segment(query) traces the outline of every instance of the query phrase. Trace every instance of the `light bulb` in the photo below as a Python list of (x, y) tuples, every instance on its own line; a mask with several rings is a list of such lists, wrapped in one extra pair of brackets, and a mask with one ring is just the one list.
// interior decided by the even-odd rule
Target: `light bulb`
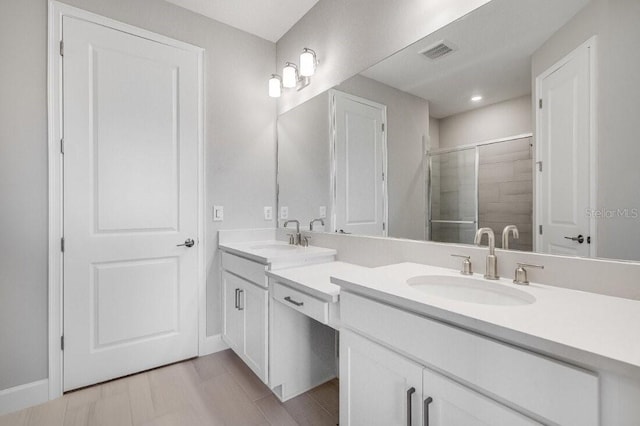
[(293, 63), (287, 62), (283, 70), (283, 76), (282, 83), (285, 88), (292, 88), (296, 87), (298, 76), (297, 66)]
[(282, 82), (280, 76), (276, 74), (272, 74), (270, 79), (269, 80), (269, 96), (272, 97), (277, 98), (281, 96), (281, 90)]
[(305, 77), (309, 77), (314, 75), (316, 68), (317, 60), (315, 52), (312, 50), (305, 47), (300, 56), (300, 75)]
[(471, 101), (476, 102), (478, 102), (482, 100), (483, 98), (482, 96), (478, 95), (471, 97)]

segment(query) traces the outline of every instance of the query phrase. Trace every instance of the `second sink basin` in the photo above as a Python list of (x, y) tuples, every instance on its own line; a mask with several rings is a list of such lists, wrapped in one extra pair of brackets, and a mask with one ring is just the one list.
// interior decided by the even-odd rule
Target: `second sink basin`
[(536, 299), (533, 295), (518, 289), (495, 283), (490, 281), (467, 277), (457, 276), (435, 275), (424, 275), (413, 277), (407, 280), (407, 284), (413, 288), (423, 293), (433, 296), (457, 301), (487, 305), (510, 306), (526, 305), (534, 303)]

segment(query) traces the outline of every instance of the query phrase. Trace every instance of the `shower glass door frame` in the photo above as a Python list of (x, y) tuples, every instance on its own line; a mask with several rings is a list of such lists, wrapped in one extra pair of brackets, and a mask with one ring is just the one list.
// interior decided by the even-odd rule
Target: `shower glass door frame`
[[(425, 231), (427, 237), (427, 241), (433, 241), (433, 223), (449, 224), (468, 225), (474, 224), (476, 233), (480, 224), (479, 215), (479, 151), (481, 147), (489, 145), (533, 137), (533, 133), (526, 133), (507, 137), (473, 144), (463, 145), (457, 147), (432, 150), (426, 152), (426, 163), (427, 171), (425, 175), (427, 179), (426, 185), (427, 191), (426, 198), (427, 212), (426, 216)], [(474, 150), (475, 158), (474, 169), (475, 185), (474, 192), (475, 214), (474, 220), (454, 220), (432, 219), (433, 213), (432, 207), (433, 195), (433, 190), (432, 186), (433, 182), (433, 157), (445, 154), (467, 151), (468, 150)]]

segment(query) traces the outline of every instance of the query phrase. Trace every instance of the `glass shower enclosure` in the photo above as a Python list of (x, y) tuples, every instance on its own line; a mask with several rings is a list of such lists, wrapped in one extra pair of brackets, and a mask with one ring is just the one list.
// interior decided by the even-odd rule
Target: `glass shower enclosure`
[(476, 147), (432, 153), (428, 155), (429, 178), (428, 203), (429, 212), (427, 232), (429, 241), (472, 244), (477, 230), (478, 220), (478, 153)]
[[(533, 247), (533, 164), (532, 137), (528, 134), (466, 146), (432, 151), (427, 154), (427, 222), (426, 226), (427, 240), (450, 243), (473, 244), (476, 231), (481, 227), (488, 227), (494, 230), (495, 235), (499, 236), (506, 225), (516, 225), (520, 232), (520, 238), (512, 242), (511, 249), (531, 251)], [(500, 238), (496, 238), (496, 247), (501, 247)]]

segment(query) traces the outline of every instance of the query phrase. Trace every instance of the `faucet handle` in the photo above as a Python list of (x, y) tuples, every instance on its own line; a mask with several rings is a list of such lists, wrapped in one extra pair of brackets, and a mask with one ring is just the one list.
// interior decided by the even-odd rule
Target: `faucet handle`
[(301, 244), (303, 247), (307, 247), (309, 246), (309, 242), (311, 239), (311, 237), (307, 236), (302, 236), (301, 240)]
[(544, 265), (539, 265), (523, 263), (518, 262), (517, 267), (515, 271), (515, 276), (513, 282), (514, 284), (523, 285), (529, 285), (527, 274), (527, 270), (524, 268), (533, 268), (544, 269)]
[(464, 258), (463, 263), (462, 270), (459, 272), (464, 275), (473, 275), (472, 266), (471, 259), (470, 261), (470, 256), (454, 254), (451, 254), (452, 257)]
[(291, 233), (292, 234), (287, 234), (289, 237), (289, 244), (291, 245), (295, 245), (295, 234)]

